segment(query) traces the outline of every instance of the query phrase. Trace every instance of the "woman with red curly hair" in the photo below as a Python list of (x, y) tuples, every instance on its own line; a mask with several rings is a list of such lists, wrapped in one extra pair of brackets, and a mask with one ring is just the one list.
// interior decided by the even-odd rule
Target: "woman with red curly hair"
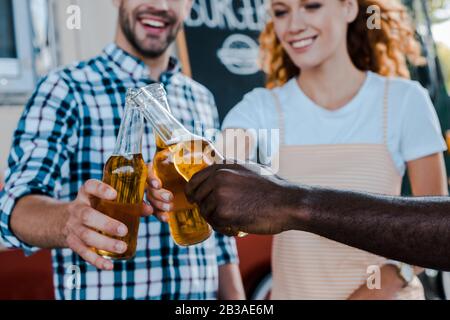
[[(245, 151), (253, 161), (258, 150), (269, 150), (269, 155), (259, 152), (259, 160), (264, 163), (271, 163), (281, 177), (293, 182), (399, 196), (404, 175), (407, 168), (414, 196), (446, 195), (446, 176), (442, 153), (446, 148), (434, 108), (426, 90), (417, 83), (410, 80), (407, 63), (416, 64), (423, 63), (405, 8), (396, 0), (271, 0), (271, 19), (260, 37), (262, 69), (267, 73), (267, 88), (253, 90), (228, 114), (223, 125), (224, 130), (245, 129), (246, 135), (251, 137)], [(272, 299), (424, 299), (423, 289), (416, 275), (421, 269), (393, 261), (305, 232), (291, 231), (275, 236), (272, 255), (273, 279)], [(280, 129), (280, 141), (255, 133), (260, 129)], [(369, 12), (379, 12), (381, 16), (372, 21)]]

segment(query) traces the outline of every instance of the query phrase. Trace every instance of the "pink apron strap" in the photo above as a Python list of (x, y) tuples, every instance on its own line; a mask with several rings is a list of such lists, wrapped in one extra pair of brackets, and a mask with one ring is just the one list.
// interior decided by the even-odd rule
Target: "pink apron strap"
[(278, 96), (272, 89), (270, 92), (273, 96), (276, 108), (276, 111), (278, 115), (278, 124), (280, 132), (280, 147), (285, 144), (285, 126), (284, 115), (279, 97)]
[(388, 143), (388, 120), (389, 100), (389, 93), (390, 79), (386, 77), (385, 84), (384, 94), (383, 101), (383, 142), (387, 147)]

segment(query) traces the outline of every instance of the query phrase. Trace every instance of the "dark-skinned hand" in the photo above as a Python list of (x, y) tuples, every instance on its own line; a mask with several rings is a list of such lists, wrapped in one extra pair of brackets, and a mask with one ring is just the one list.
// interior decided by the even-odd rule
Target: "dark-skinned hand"
[(212, 226), (217, 231), (227, 235), (235, 235), (240, 231), (255, 234), (276, 234), (290, 229), (292, 208), (301, 209), (297, 206), (300, 188), (292, 186), (276, 176), (266, 168), (255, 164), (216, 164), (196, 174), (186, 186), (185, 191), (189, 201), (197, 203), (200, 207), (201, 213)]

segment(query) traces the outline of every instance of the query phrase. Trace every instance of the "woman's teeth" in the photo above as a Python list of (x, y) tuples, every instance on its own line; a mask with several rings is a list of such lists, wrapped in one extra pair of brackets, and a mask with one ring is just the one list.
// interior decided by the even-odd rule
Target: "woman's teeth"
[(306, 47), (310, 45), (314, 42), (315, 38), (309, 38), (307, 39), (296, 41), (292, 43), (292, 47), (298, 49), (298, 48), (302, 48)]
[(162, 22), (150, 19), (142, 19), (141, 22), (145, 25), (156, 28), (162, 28), (166, 25)]

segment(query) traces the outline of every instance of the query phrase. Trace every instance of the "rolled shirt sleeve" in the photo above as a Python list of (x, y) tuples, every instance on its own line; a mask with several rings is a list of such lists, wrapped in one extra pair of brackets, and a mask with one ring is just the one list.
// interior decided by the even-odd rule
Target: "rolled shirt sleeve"
[(76, 138), (76, 125), (77, 121), (74, 97), (72, 90), (61, 74), (56, 72), (47, 76), (40, 82), (25, 108), (14, 134), (5, 177), (5, 186), (0, 195), (0, 237), (6, 248), (19, 248), (29, 255), (39, 250), (39, 248), (28, 245), (14, 235), (10, 226), (11, 215), (17, 202), (24, 196), (34, 194), (44, 195), (57, 198), (61, 187), (62, 172), (68, 165), (69, 158)]

